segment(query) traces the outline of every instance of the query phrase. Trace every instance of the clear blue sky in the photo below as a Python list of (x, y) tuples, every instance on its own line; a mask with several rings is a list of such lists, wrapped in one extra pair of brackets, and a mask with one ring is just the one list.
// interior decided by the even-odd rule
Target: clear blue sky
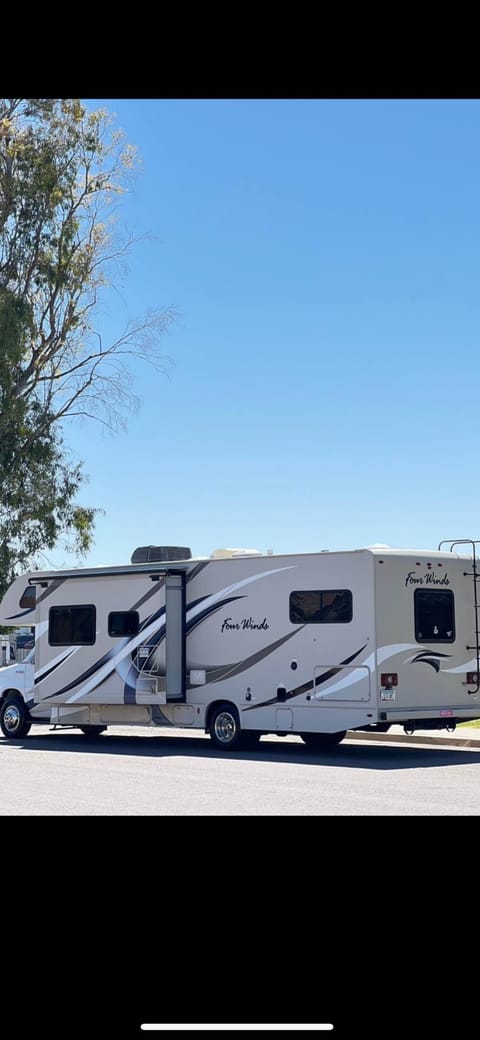
[[(81, 501), (107, 510), (97, 521), (96, 544), (85, 562), (90, 565), (127, 562), (134, 547), (143, 544), (188, 544), (195, 555), (207, 555), (218, 546), (244, 546), (284, 553), (358, 547), (374, 542), (431, 549), (444, 537), (480, 537), (477, 479), (479, 443), (476, 394), (480, 365), (480, 101), (98, 100), (87, 104), (108, 107), (142, 155), (143, 173), (121, 213), (137, 233), (150, 232), (157, 238), (137, 245), (121, 295), (111, 295), (98, 318), (102, 333), (152, 307), (175, 306), (182, 315), (164, 339), (164, 350), (175, 361), (170, 380), (136, 364), (131, 370), (142, 408), (128, 419), (128, 433), (105, 438), (97, 425), (67, 425), (66, 436), (91, 477)], [(61, 548), (48, 556), (58, 566), (72, 563)]]

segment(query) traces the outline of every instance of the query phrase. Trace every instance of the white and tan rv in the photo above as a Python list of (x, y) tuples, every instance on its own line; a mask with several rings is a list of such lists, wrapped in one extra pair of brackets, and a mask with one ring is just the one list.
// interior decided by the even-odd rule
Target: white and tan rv
[(326, 747), (338, 744), (348, 730), (385, 729), (400, 722), (408, 733), (417, 729), (454, 728), (458, 722), (480, 718), (480, 667), (476, 543), (467, 539), (441, 543), (438, 550), (400, 550), (377, 546), (351, 551), (274, 555), (245, 550), (218, 550), (208, 558), (192, 558), (190, 550), (178, 547), (140, 547), (129, 565), (28, 573), (15, 579), (0, 605), (0, 625), (36, 626), (34, 685), (1, 689), (0, 723), (5, 738), (23, 738), (35, 721), (75, 727), (94, 737), (113, 725), (201, 728), (208, 732), (216, 746), (225, 750), (253, 745), (263, 733), (299, 734), (308, 746)]

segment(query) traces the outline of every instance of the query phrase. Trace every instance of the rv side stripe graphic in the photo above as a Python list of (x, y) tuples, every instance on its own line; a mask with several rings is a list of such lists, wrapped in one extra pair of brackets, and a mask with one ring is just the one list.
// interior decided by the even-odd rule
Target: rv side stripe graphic
[[(341, 667), (337, 667), (329, 670), (316, 678), (314, 686), (316, 688), (324, 683), (341, 671)], [(312, 687), (312, 683), (305, 683), (291, 691), (287, 694), (287, 698), (296, 696), (300, 693), (306, 692)], [(340, 666), (350, 664), (365, 648), (368, 645), (365, 643), (360, 649), (340, 662)]]
[[(341, 671), (341, 665), (349, 664), (352, 661), (364, 650), (367, 644), (364, 644), (361, 648), (342, 661), (339, 666), (331, 669), (319, 676), (315, 680), (315, 685), (311, 680), (287, 692), (286, 701), (290, 700), (295, 697), (303, 693), (311, 690), (326, 682)], [(277, 693), (274, 697), (255, 705), (250, 706), (241, 710), (244, 712), (255, 710), (279, 702)]]
[(42, 682), (54, 672), (58, 668), (67, 661), (73, 654), (77, 652), (77, 647), (70, 649), (68, 649), (61, 654), (56, 660), (51, 663), (50, 667), (39, 670), (34, 679), (34, 685), (37, 685)]
[(298, 630), (288, 633), (259, 651), (240, 661), (223, 666), (213, 666), (207, 669), (207, 682), (215, 683), (225, 679), (233, 677), (252, 667), (259, 662), (269, 656), (277, 649), (293, 637), (297, 635), (301, 628)]
[(35, 606), (22, 611), (14, 615), (9, 616), (8, 620), (14, 620), (18, 618), (26, 618), (26, 615), (30, 614), (34, 614), (40, 602), (47, 598), (52, 592), (57, 591), (60, 586), (64, 583), (65, 578), (53, 580), (49, 585), (48, 588), (41, 593), (36, 599)]

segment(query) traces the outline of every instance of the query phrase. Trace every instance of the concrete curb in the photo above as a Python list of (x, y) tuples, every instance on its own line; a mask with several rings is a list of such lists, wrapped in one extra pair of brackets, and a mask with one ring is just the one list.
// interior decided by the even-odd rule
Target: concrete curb
[(345, 740), (360, 741), (371, 741), (380, 743), (389, 742), (428, 745), (465, 747), (480, 748), (480, 734), (478, 738), (456, 736), (458, 729), (452, 734), (440, 731), (436, 734), (427, 733), (421, 736), (416, 733), (409, 735), (402, 733), (393, 733), (389, 731), (385, 733), (375, 732), (348, 731)]

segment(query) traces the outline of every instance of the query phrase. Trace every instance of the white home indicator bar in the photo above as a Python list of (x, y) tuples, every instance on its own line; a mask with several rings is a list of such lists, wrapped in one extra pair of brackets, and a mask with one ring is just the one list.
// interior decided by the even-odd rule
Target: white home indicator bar
[(333, 1023), (306, 1024), (257, 1024), (249, 1023), (211, 1024), (203, 1024), (148, 1023), (144, 1023), (140, 1026), (142, 1030), (171, 1031), (244, 1031), (248, 1030), (261, 1031), (302, 1031), (333, 1030)]

